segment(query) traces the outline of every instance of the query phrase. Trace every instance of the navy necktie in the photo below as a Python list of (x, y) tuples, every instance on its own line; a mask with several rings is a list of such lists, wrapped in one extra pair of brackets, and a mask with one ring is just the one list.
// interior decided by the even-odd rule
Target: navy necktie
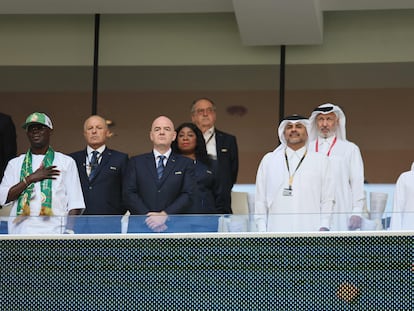
[(159, 160), (158, 159), (157, 169), (158, 179), (161, 179), (162, 176), (164, 171), (164, 159), (167, 158), (163, 155), (158, 156)]
[(90, 162), (90, 166), (91, 168), (89, 176), (89, 180), (93, 180), (92, 179), (96, 173), (96, 171), (98, 164), (98, 151), (93, 151), (92, 153), (92, 157)]

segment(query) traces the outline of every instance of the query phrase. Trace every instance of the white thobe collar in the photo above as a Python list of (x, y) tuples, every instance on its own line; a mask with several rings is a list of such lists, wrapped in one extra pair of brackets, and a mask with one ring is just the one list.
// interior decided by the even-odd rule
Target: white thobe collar
[(303, 147), (297, 150), (296, 151), (290, 148), (291, 147), (286, 147), (286, 154), (289, 160), (296, 158), (299, 160), (302, 158), (305, 153), (308, 147), (304, 146)]
[[(317, 141), (318, 145), (318, 152), (321, 152), (327, 154), (329, 152), (332, 145), (336, 137), (336, 135), (335, 135), (325, 138), (319, 136)], [(315, 146), (314, 148), (316, 148)]]
[(329, 146), (331, 145), (333, 141), (336, 136), (334, 135), (326, 138), (324, 138), (319, 136), (318, 139), (318, 143), (319, 145), (326, 144)]
[(307, 150), (307, 147), (305, 146), (295, 151), (295, 150), (288, 147), (286, 149), (286, 154), (288, 161), (288, 162), (290, 169), (291, 172), (294, 171), (305, 154)]

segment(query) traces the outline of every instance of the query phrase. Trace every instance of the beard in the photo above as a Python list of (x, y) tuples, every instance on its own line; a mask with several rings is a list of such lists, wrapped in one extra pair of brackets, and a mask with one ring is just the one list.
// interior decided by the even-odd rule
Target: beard
[(319, 136), (323, 138), (328, 138), (332, 136), (334, 136), (335, 133), (333, 131), (329, 130), (323, 131), (323, 129), (319, 130)]

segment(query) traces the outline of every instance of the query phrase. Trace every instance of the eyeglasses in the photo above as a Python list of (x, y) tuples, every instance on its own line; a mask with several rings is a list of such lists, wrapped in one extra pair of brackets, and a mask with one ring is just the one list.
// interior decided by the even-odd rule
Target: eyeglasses
[(210, 114), (214, 112), (215, 111), (214, 107), (210, 107), (203, 109), (199, 108), (201, 109), (197, 109), (193, 112), (198, 115)]

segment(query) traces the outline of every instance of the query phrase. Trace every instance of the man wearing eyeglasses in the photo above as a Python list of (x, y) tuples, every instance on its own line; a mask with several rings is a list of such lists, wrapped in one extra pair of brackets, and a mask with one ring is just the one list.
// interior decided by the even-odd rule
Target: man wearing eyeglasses
[(50, 145), (50, 138), (54, 127), (49, 117), (43, 113), (36, 112), (29, 115), (22, 127), (26, 130), (26, 135), (31, 145), (27, 152), (9, 161), (0, 188), (0, 204), (13, 203), (8, 224), (8, 233), (13, 234), (46, 234), (73, 233), (73, 223), (69, 218), (66, 224), (66, 216), (80, 214), (85, 207), (82, 191), (75, 162), (72, 158), (54, 150)]
[(238, 149), (236, 137), (227, 133), (220, 131), (215, 127), (216, 119), (216, 108), (215, 104), (211, 99), (205, 98), (200, 98), (193, 101), (191, 111), (192, 122), (202, 131), (206, 144), (208, 156), (213, 160), (213, 163), (218, 181), (222, 190), (222, 195), (227, 213), (232, 214), (231, 203), (231, 193), (233, 186), (236, 182), (238, 173)]

